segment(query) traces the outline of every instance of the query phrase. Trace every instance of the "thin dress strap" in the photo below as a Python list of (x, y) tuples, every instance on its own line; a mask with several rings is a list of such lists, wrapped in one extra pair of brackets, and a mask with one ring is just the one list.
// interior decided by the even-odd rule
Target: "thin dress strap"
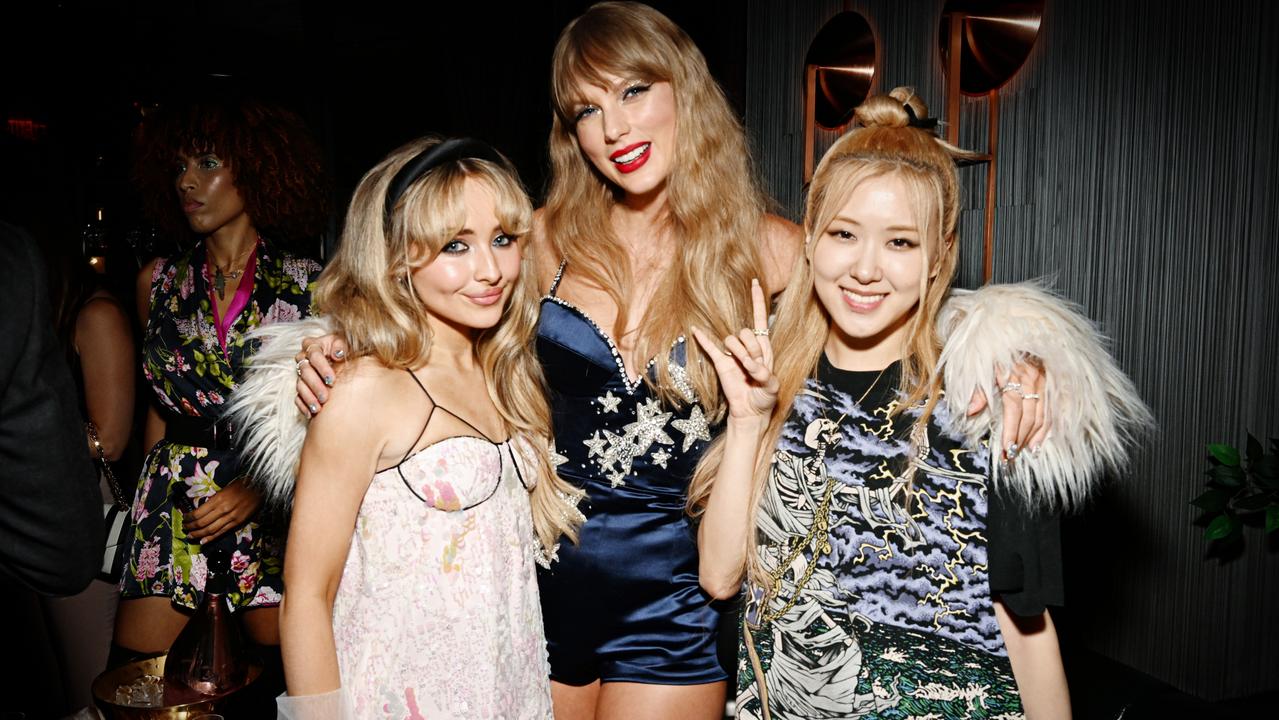
[(562, 279), (567, 263), (567, 259), (561, 260), (561, 262), (548, 292), (548, 296), (554, 297), (557, 289)]
[(424, 435), (438, 405), (422, 383), (411, 370), (406, 369), (406, 371), (422, 391), (431, 403), (431, 408), (419, 434), (408, 450), (396, 466), (397, 470), (408, 458), (412, 454)]

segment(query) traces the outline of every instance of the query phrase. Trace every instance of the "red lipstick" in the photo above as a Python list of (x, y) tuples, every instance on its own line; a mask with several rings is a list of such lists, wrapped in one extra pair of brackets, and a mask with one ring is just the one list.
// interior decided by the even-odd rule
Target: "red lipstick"
[[(633, 172), (641, 168), (651, 156), (652, 145), (648, 142), (639, 142), (621, 149), (611, 154), (610, 157), (619, 171), (625, 174)], [(619, 159), (624, 158), (630, 158), (624, 162)], [(636, 155), (636, 150), (643, 149)]]

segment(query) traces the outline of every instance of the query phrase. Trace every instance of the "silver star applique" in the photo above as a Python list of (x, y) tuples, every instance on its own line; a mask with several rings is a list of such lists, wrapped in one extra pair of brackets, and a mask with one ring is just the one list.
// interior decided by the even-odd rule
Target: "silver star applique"
[(596, 398), (596, 402), (600, 404), (604, 411), (608, 413), (614, 413), (618, 411), (618, 407), (621, 401), (620, 397), (614, 396), (610, 390), (606, 392), (605, 396)]
[(630, 433), (620, 436), (608, 430), (603, 430), (607, 445), (598, 461), (601, 470), (608, 476), (614, 488), (624, 483), (623, 478), (630, 473), (634, 458), (639, 454)]
[(589, 450), (588, 457), (594, 457), (598, 455), (604, 455), (607, 442), (606, 438), (601, 438), (598, 430), (590, 438), (583, 440), (583, 444), (587, 446)]
[(655, 463), (664, 469), (667, 468), (667, 463), (671, 457), (670, 453), (664, 448), (660, 448), (659, 450), (653, 453), (652, 458)]
[(553, 441), (548, 441), (548, 460), (554, 472), (561, 465), (568, 462), (568, 458), (558, 453)]
[(684, 434), (681, 452), (687, 452), (693, 443), (698, 440), (709, 441), (711, 437), (708, 424), (700, 405), (693, 405), (689, 417), (685, 419), (677, 419), (670, 424)]
[[(668, 365), (668, 371), (675, 387), (684, 399), (691, 404), (696, 403), (698, 399), (694, 388), (688, 375), (687, 369), (683, 366), (673, 362)], [(681, 335), (680, 342), (683, 338)]]
[(654, 398), (650, 398), (643, 403), (637, 406), (637, 420), (623, 427), (627, 438), (631, 438), (635, 448), (634, 457), (646, 454), (655, 442), (665, 445), (673, 445), (674, 441), (665, 431), (665, 427), (673, 413), (662, 411), (659, 401)]

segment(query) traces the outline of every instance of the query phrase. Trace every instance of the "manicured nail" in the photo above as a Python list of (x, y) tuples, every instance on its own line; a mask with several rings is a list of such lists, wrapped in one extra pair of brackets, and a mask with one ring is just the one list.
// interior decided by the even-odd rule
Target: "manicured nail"
[(327, 395), (322, 393), (317, 395), (317, 398), (320, 404), (327, 402)]
[[(334, 379), (332, 375), (326, 375), (323, 379), (324, 384), (327, 386), (332, 387)], [(322, 403), (324, 398), (321, 398)]]
[(345, 357), (345, 351), (340, 349), (334, 352), (334, 357), (337, 359), (341, 359)]
[(316, 404), (312, 403), (313, 404), (308, 404), (308, 408), (312, 415), (318, 413), (318, 408)]
[(1016, 458), (1020, 449), (1017, 443), (1010, 443), (1006, 451), (1006, 455), (1009, 460), (1012, 460)]

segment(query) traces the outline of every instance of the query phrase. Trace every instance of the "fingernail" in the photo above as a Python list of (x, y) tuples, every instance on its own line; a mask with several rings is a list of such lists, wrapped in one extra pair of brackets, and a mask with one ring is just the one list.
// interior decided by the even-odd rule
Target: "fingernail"
[(318, 409), (317, 405), (313, 404), (308, 404), (308, 408), (312, 415), (318, 413)]
[(1015, 443), (1010, 443), (1007, 448), (1006, 453), (1006, 457), (1010, 460), (1014, 459), (1017, 457), (1020, 447)]
[(752, 284), (755, 288), (759, 286), (759, 282), (758, 278), (752, 278)]
[[(332, 375), (326, 375), (323, 379), (325, 385), (331, 387), (334, 379)], [(323, 398), (321, 398), (321, 399), (323, 403)]]
[(345, 351), (340, 349), (334, 352), (334, 358), (341, 359), (345, 357)]
[(322, 404), (326, 402), (327, 402), (327, 395), (325, 394), (319, 394), (317, 397), (318, 401)]

